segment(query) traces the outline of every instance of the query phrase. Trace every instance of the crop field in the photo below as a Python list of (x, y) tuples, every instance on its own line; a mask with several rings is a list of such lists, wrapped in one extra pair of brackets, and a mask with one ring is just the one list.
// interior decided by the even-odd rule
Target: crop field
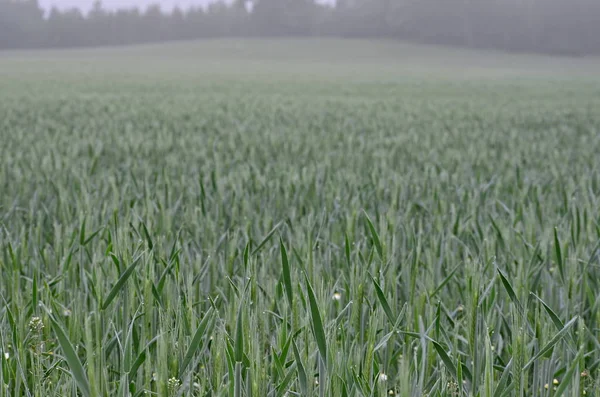
[(89, 50), (0, 52), (0, 396), (270, 396), (447, 396), (600, 396), (600, 58), (558, 58), (419, 46), (382, 41), (300, 40), (212, 41)]

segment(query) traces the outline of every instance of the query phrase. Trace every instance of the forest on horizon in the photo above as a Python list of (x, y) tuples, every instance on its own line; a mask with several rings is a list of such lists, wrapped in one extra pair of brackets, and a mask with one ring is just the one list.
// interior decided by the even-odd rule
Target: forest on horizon
[(338, 0), (332, 5), (319, 4), (313, 0), (236, 0), (232, 3), (216, 2), (208, 6), (164, 11), (158, 4), (143, 10), (132, 8), (113, 11), (106, 9), (99, 0), (88, 14), (78, 9), (61, 10), (54, 8), (46, 13), (36, 0), (0, 0), (0, 49), (85, 47), (224, 37), (323, 37), (388, 38), (424, 43), (519, 52), (530, 52), (578, 56), (592, 54), (600, 54), (600, 0), (492, 0), (488, 1), (456, 0)]

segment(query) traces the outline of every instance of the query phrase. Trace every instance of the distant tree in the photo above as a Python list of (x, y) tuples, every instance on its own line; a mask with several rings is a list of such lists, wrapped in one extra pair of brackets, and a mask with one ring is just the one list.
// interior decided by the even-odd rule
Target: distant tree
[(85, 36), (87, 36), (87, 41), (92, 45), (105, 45), (110, 44), (116, 40), (112, 37), (114, 33), (111, 28), (112, 16), (109, 12), (104, 9), (101, 0), (96, 0), (94, 3), (92, 8), (87, 17), (88, 25), (87, 29), (84, 30)]
[(82, 46), (94, 44), (90, 37), (88, 30), (87, 22), (80, 10), (75, 8), (61, 12), (57, 8), (52, 8), (49, 14), (46, 24), (46, 32), (45, 45), (50, 47), (67, 46)]
[(137, 7), (125, 10), (119, 10), (112, 14), (111, 17), (113, 21), (113, 28), (116, 34), (115, 44), (131, 44), (143, 42), (144, 38), (142, 30), (143, 21), (141, 12)]
[(237, 36), (247, 36), (252, 34), (252, 30), (250, 25), (251, 17), (249, 10), (251, 7), (250, 2), (246, 0), (236, 0), (231, 4), (230, 11), (230, 17), (232, 26), (230, 34)]
[(169, 31), (167, 36), (169, 40), (170, 39), (178, 40), (186, 38), (186, 31), (185, 27), (186, 23), (186, 16), (182, 10), (178, 7), (175, 7), (172, 12), (168, 21), (168, 29)]
[(31, 47), (41, 45), (40, 40), (43, 36), (43, 14), (40, 8), (37, 0), (24, 0), (20, 1), (4, 0), (0, 0), (0, 48), (14, 48)]
[(255, 27), (255, 31), (259, 34), (264, 35), (298, 36), (307, 35), (312, 35), (315, 31), (315, 25), (317, 14), (319, 7), (315, 4), (314, 0), (254, 0), (253, 5), (252, 20)]

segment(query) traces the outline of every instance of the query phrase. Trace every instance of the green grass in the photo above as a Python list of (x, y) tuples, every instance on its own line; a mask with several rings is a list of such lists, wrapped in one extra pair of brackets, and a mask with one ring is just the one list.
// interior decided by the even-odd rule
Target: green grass
[(584, 396), (600, 396), (600, 335), (600, 60), (514, 55), (362, 41), (216, 41), (114, 49), (0, 53), (0, 396), (210, 396)]

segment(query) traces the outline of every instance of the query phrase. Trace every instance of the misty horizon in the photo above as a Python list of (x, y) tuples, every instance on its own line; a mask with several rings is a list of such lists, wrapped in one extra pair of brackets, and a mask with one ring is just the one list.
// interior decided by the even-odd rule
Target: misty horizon
[[(492, 49), (514, 52), (531, 52), (573, 56), (600, 55), (599, 29), (600, 3), (595, 0), (551, 0), (526, 6), (523, 2), (449, 2), (445, 0), (429, 0), (425, 2), (377, 0), (344, 1), (326, 0), (303, 1), (289, 0), (253, 0), (253, 8), (236, 7), (233, 0), (100, 0), (101, 7), (108, 12), (90, 13), (96, 0), (0, 0), (0, 48), (36, 48), (123, 45), (165, 41), (225, 37), (313, 37), (384, 38), (431, 44)], [(162, 12), (146, 12), (151, 4), (158, 5)], [(172, 13), (173, 7), (180, 7), (181, 13)], [(221, 1), (222, 6), (206, 7)], [(69, 12), (74, 6), (81, 12)], [(328, 3), (332, 7), (324, 7), (318, 4)], [(127, 12), (136, 8), (141, 12)], [(57, 6), (56, 13), (50, 10)]]

